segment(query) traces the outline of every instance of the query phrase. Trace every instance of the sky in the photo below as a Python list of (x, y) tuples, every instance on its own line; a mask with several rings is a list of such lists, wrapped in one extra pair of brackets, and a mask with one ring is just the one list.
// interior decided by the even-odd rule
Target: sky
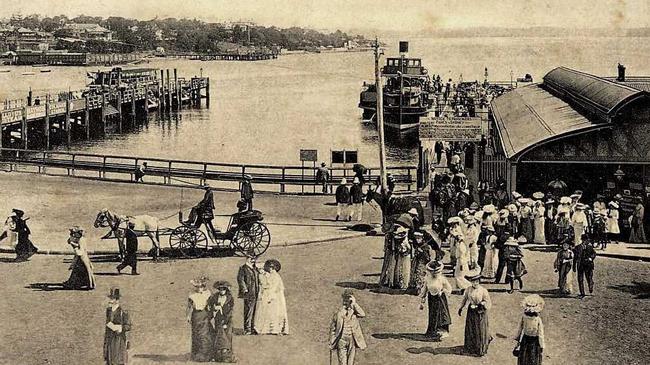
[(543, 26), (585, 28), (619, 28), (650, 27), (650, 0), (390, 0), (263, 0), (255, 1), (233, 0), (111, 0), (1, 0), (0, 17), (8, 17), (15, 13), (25, 15), (35, 13), (51, 16), (61, 14), (72, 16), (81, 14), (97, 16), (121, 16), (144, 20), (156, 17), (195, 18), (207, 21), (248, 20), (264, 25), (273, 25), (281, 27), (299, 26), (320, 29), (360, 29), (414, 32), (446, 28)]

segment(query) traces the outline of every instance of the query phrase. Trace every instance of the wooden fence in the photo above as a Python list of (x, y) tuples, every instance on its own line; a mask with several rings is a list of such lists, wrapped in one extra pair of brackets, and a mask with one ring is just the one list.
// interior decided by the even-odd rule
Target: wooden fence
[[(245, 174), (250, 175), (257, 191), (278, 191), (282, 193), (294, 193), (305, 192), (305, 187), (313, 187), (313, 192), (321, 191), (316, 180), (316, 169), (311, 167), (293, 166), (251, 165), (151, 158), (145, 157), (106, 155), (84, 153), (0, 148), (0, 164), (10, 171), (22, 171), (48, 174), (73, 176), (115, 181), (132, 181), (135, 170), (143, 161), (147, 163), (145, 182), (169, 185), (199, 185), (208, 182), (215, 187), (236, 189)], [(402, 167), (388, 167), (388, 170), (396, 180), (397, 186), (396, 190), (411, 191), (417, 188), (417, 169), (414, 165)], [(350, 168), (332, 168), (329, 186), (336, 186), (345, 176), (351, 184), (354, 171)], [(376, 182), (379, 172), (379, 168), (368, 168), (364, 176), (368, 182)]]

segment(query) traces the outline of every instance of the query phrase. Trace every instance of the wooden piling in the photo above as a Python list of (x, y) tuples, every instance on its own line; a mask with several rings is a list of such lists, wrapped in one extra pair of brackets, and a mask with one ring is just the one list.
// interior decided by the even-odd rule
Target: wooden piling
[(46, 95), (45, 114), (44, 125), (43, 130), (45, 142), (45, 149), (50, 149), (50, 95), (48, 94)]
[(181, 104), (180, 90), (179, 85), (177, 73), (177, 69), (175, 68), (173, 69), (174, 77), (174, 82), (175, 88), (176, 94), (175, 92), (176, 104), (176, 109), (177, 111), (180, 110)]
[(209, 108), (210, 104), (210, 80), (208, 76), (206, 79), (206, 107)]
[(123, 92), (119, 90), (117, 92), (117, 100), (118, 120), (118, 132), (121, 134), (123, 131), (123, 117), (122, 108)]
[(160, 70), (161, 77), (158, 84), (158, 98), (159, 96), (158, 111), (161, 112), (165, 104), (164, 91), (164, 70)]
[(103, 134), (105, 137), (107, 128), (106, 121), (106, 94), (104, 93), (102, 93), (102, 97), (101, 114), (101, 118), (103, 130)]
[(88, 140), (90, 140), (90, 115), (89, 104), (88, 106), (89, 100), (88, 95), (86, 95), (85, 98), (84, 118), (84, 122), (86, 138)]
[(166, 71), (167, 81), (166, 79), (167, 91), (167, 110), (170, 111), (171, 111), (172, 107), (172, 95), (171, 86), (170, 71), (168, 68)]
[(132, 127), (135, 127), (136, 115), (136, 96), (137, 82), (134, 87), (133, 85), (131, 88), (131, 123)]
[(70, 100), (68, 97), (66, 100), (65, 115), (65, 119), (66, 139), (66, 144), (69, 148), (70, 147), (71, 141), (71, 134), (70, 111)]
[[(21, 134), (21, 140), (24, 149), (28, 149), (27, 138), (28, 138), (27, 133), (27, 117), (26, 108), (24, 105), (22, 108)], [(30, 92), (31, 94), (31, 89)]]

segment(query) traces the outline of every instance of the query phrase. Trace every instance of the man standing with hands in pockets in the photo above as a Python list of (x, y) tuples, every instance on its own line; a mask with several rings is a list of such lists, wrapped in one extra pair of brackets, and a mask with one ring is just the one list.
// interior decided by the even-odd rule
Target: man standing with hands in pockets
[(357, 304), (351, 290), (345, 290), (342, 296), (343, 306), (334, 314), (330, 328), (330, 339), (329, 343), (330, 353), (330, 365), (331, 363), (331, 351), (336, 350), (338, 357), (339, 365), (354, 365), (354, 361), (356, 348), (362, 349), (366, 349), (366, 344), (358, 319), (365, 317), (365, 313), (361, 307)]
[(244, 334), (247, 335), (253, 334), (253, 321), (258, 294), (259, 284), (259, 274), (255, 266), (256, 260), (253, 255), (248, 255), (247, 258), (246, 263), (239, 268), (237, 279), (239, 290), (239, 298), (242, 298), (244, 303)]

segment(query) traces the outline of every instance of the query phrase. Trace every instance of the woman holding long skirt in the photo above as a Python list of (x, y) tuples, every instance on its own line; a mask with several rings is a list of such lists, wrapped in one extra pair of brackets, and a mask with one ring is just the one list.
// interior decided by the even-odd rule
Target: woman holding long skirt
[(390, 284), (392, 288), (401, 289), (407, 289), (410, 281), (411, 269), (412, 247), (408, 238), (408, 229), (399, 225), (394, 234), (394, 242), (393, 242), (395, 250), (394, 257), (394, 274), (393, 279)]
[(264, 262), (264, 268), (260, 273), (259, 277), (260, 283), (260, 290), (257, 301), (254, 317), (254, 328), (257, 333), (261, 335), (266, 334), (281, 335), (285, 335), (289, 334), (289, 330), (287, 310), (283, 281), (279, 274), (281, 267), (280, 262), (274, 259), (270, 259)]
[(195, 292), (189, 295), (187, 310), (187, 319), (191, 326), (191, 360), (195, 362), (210, 362), (214, 356), (213, 348), (214, 338), (212, 323), (212, 314), (208, 309), (208, 302), (211, 296), (211, 292), (207, 288), (208, 277), (201, 277), (189, 282), (195, 287)]
[(214, 332), (215, 336), (214, 349), (214, 357), (217, 362), (222, 362), (231, 363), (236, 361), (233, 355), (233, 350), (232, 343), (233, 333), (232, 316), (234, 305), (234, 300), (230, 290), (230, 283), (226, 281), (217, 281), (214, 285), (216, 292), (210, 297), (208, 305), (214, 319)]
[(497, 244), (498, 239), (495, 233), (494, 228), (487, 228), (487, 234), (485, 238), (485, 256), (484, 265), (482, 269), (482, 277), (492, 279), (495, 277), (495, 273), (498, 266), (498, 260), (499, 250)]
[(465, 292), (461, 305), (458, 311), (459, 316), (462, 316), (462, 311), (465, 306), (468, 306), (465, 328), (464, 343), (464, 353), (477, 356), (483, 356), (487, 353), (489, 345), (492, 340), (492, 337), (489, 332), (489, 327), (488, 312), (491, 307), (491, 302), (488, 291), (480, 285), (480, 275), (466, 277), (473, 284)]
[(428, 304), (428, 326), (425, 335), (430, 338), (439, 339), (445, 338), (449, 336), (449, 328), (451, 321), (447, 297), (451, 292), (452, 288), (447, 279), (442, 275), (443, 265), (440, 261), (432, 261), (427, 264), (426, 268), (428, 272), (424, 280), (423, 285), (420, 290), (420, 295), (421, 299), (420, 310), (424, 309), (425, 298)]
[(573, 252), (570, 247), (571, 243), (569, 240), (565, 240), (562, 244), (562, 249), (558, 253), (555, 260), (554, 265), (555, 272), (558, 273), (558, 287), (560, 294), (566, 295), (571, 294), (572, 290), (572, 282), (570, 276), (571, 269), (574, 256)]
[(95, 280), (93, 272), (93, 267), (87, 252), (85, 242), (83, 239), (83, 230), (76, 226), (70, 229), (70, 236), (67, 243), (73, 248), (75, 256), (70, 267), (71, 272), (69, 279), (62, 284), (65, 288), (77, 290), (83, 289), (90, 290), (95, 289)]
[(538, 295), (534, 294), (526, 297), (521, 303), (525, 310), (520, 322), (517, 337), (518, 360), (517, 365), (541, 365), (543, 358), (543, 351), (545, 347), (544, 328), (540, 315), (544, 305), (544, 300)]
[(431, 252), (431, 248), (424, 240), (424, 234), (420, 232), (414, 232), (415, 240), (413, 244), (413, 256), (412, 269), (410, 277), (409, 289), (414, 289), (414, 294), (417, 294), (417, 290), (423, 286), (427, 272), (426, 265), (432, 260), (432, 256), (436, 256)]
[(384, 256), (380, 278), (380, 285), (390, 287), (394, 277), (395, 264), (395, 260), (394, 256), (395, 254), (393, 244), (393, 232), (386, 232), (384, 243)]

